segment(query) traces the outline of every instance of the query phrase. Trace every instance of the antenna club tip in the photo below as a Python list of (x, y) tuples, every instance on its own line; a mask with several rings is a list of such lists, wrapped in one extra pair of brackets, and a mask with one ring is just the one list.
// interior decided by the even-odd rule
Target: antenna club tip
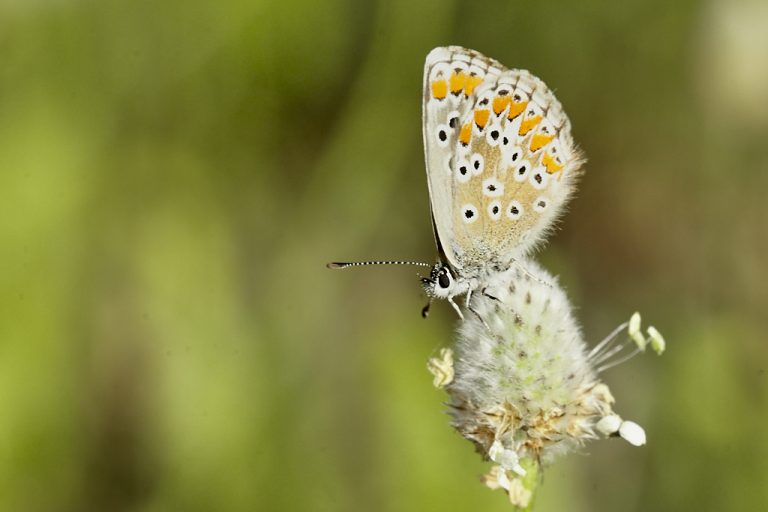
[(330, 262), (326, 264), (326, 268), (331, 269), (336, 269), (343, 268), (344, 265), (342, 263), (336, 262)]

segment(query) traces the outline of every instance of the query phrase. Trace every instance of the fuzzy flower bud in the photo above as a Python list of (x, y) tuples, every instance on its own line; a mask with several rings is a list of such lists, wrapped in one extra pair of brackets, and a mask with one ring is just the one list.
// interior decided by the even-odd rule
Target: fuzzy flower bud
[[(645, 444), (645, 433), (639, 425), (621, 420), (612, 410), (614, 399), (608, 388), (598, 377), (598, 373), (623, 361), (644, 349), (646, 342), (640, 331), (640, 315), (636, 314), (589, 352), (567, 297), (554, 278), (531, 260), (523, 260), (496, 276), (486, 289), (475, 292), (459, 326), (454, 358), (443, 353), (429, 363), (437, 387), (444, 386), (450, 397), (450, 411), (453, 426), (495, 464), (483, 480), (490, 488), (504, 488), (513, 503), (526, 503), (530, 500), (539, 466), (582, 446), (585, 442), (603, 436), (620, 436), (635, 446)], [(637, 347), (633, 353), (613, 360), (627, 345), (615, 345), (620, 332), (626, 332)], [(649, 329), (650, 345), (663, 347), (663, 340), (654, 329)]]

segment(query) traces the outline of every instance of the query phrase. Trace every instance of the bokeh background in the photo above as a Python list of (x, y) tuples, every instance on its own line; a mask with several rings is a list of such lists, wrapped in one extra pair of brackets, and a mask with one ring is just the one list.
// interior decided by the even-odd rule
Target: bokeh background
[(594, 343), (637, 309), (666, 336), (669, 351), (660, 359), (650, 353), (605, 373), (623, 415), (645, 425), (649, 443), (638, 450), (618, 440), (596, 442), (547, 469), (538, 511), (768, 510), (768, 204), (768, 4), (762, 0), (636, 0), (621, 2), (270, 0), (230, 1), (0, 0), (0, 511), (414, 511), (509, 510), (505, 495), (485, 489), (477, 479), (488, 467), (448, 425), (441, 392), (432, 387), (425, 360), (450, 341), (455, 315), (443, 302), (425, 322), (418, 314), (425, 301), (412, 267), (330, 272), (323, 267), (329, 259), (434, 258), (421, 140), (421, 82), (424, 56), (436, 45), (457, 44), (477, 49), (512, 67), (528, 68), (552, 86), (572, 119), (575, 137), (590, 160), (578, 196), (540, 259), (568, 289), (588, 338)]

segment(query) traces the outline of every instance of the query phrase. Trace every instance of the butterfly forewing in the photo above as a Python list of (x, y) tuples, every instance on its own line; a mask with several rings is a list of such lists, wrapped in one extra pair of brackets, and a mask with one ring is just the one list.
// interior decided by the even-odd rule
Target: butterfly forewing
[(435, 48), (427, 57), (424, 76), (423, 119), (423, 132), (429, 190), (436, 238), (441, 245), (448, 261), (456, 270), (462, 267), (463, 249), (456, 245), (453, 223), (454, 211), (459, 205), (454, 205), (456, 185), (470, 182), (482, 164), (479, 160), (462, 159), (456, 150), (457, 144), (472, 137), (468, 127), (461, 121), (471, 114), (479, 91), (494, 83), (503, 69), (499, 63), (476, 52), (457, 47)]
[[(425, 74), (424, 117), (424, 137), (432, 211), (437, 237), (451, 265), (464, 275), (478, 272), (487, 266), (508, 264), (512, 259), (527, 254), (551, 227), (573, 190), (580, 159), (571, 139), (569, 122), (556, 98), (542, 81), (523, 70), (507, 70), (497, 62), (472, 51), (452, 47), (435, 49), (428, 57)], [(472, 88), (455, 95), (461, 80), (474, 82)]]

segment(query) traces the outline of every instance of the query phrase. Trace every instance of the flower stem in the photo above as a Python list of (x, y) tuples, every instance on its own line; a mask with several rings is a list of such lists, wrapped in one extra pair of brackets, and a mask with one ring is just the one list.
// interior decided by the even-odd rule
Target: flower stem
[(532, 512), (537, 489), (541, 479), (540, 468), (539, 463), (535, 460), (531, 458), (524, 458), (520, 460), (520, 464), (526, 471), (526, 475), (520, 478), (522, 484), (526, 491), (530, 492), (530, 496), (527, 507), (516, 507), (513, 509), (517, 512)]

